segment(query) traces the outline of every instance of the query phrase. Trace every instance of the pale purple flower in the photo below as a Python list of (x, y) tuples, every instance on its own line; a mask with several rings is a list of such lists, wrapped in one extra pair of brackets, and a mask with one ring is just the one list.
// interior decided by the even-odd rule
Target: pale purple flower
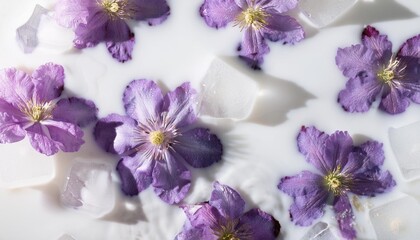
[(175, 240), (242, 240), (274, 240), (280, 234), (280, 223), (273, 217), (269, 214), (257, 208), (250, 209), (245, 213), (245, 202), (237, 191), (227, 186), (216, 182), (209, 201), (193, 205), (184, 205), (182, 207), (188, 219), (184, 225), (182, 231), (176, 236)]
[(49, 63), (41, 66), (30, 75), (14, 68), (4, 69), (0, 71), (0, 143), (10, 143), (20, 141), (27, 135), (32, 146), (38, 151), (46, 155), (52, 155), (61, 150), (65, 152), (77, 152), (84, 142), (82, 138), (84, 133), (80, 128), (96, 120), (96, 116), (97, 110), (93, 102), (75, 97), (62, 99), (58, 99), (63, 91), (64, 85), (64, 70), (62, 66)]
[(180, 202), (186, 195), (190, 187), (191, 173), (185, 166), (185, 162), (196, 168), (202, 168), (207, 167), (221, 159), (222, 151), (222, 145), (218, 137), (205, 128), (195, 128), (191, 125), (196, 122), (197, 117), (194, 108), (196, 101), (196, 91), (191, 88), (189, 83), (185, 83), (164, 96), (155, 82), (147, 80), (134, 80), (127, 87), (123, 95), (123, 101), (127, 116), (112, 114), (98, 121), (95, 130), (95, 137), (100, 146), (109, 152), (116, 153), (121, 157), (117, 169), (121, 179), (123, 192), (128, 195), (135, 195), (152, 185), (157, 195), (166, 202), (171, 204)]
[(410, 100), (416, 103), (420, 103), (420, 35), (414, 37), (407, 40), (400, 48), (396, 54), (392, 54), (392, 44), (388, 39), (386, 35), (381, 35), (377, 29), (367, 25), (362, 34), (362, 43), (343, 48), (338, 49), (336, 57), (336, 64), (343, 73), (349, 79), (344, 90), (340, 91), (338, 98), (338, 102), (342, 105), (343, 109), (350, 112), (364, 112), (368, 111), (374, 101), (379, 97), (380, 99), (379, 109), (391, 114), (397, 114), (405, 111), (410, 104)]
[(95, 46), (101, 42), (105, 42), (108, 50), (114, 58), (121, 62), (124, 62), (131, 59), (135, 39), (134, 34), (130, 29), (127, 23), (128, 20), (147, 21), (149, 25), (161, 24), (169, 15), (170, 9), (165, 0), (58, 0), (55, 9), (55, 17), (60, 25), (71, 28), (75, 31), (74, 47), (81, 49)]
[(205, 0), (200, 9), (200, 13), (206, 22), (208, 26), (218, 29), (226, 26), (231, 22), (243, 32), (242, 41), (238, 48), (239, 56), (246, 61), (248, 65), (255, 69), (259, 69), (263, 61), (263, 56), (270, 51), (265, 39), (275, 42), (279, 41), (285, 44), (293, 44), (300, 41), (304, 38), (304, 32), (302, 26), (293, 18), (283, 14), (297, 6), (298, 0)]
[(324, 209), (327, 204), (331, 204), (334, 210), (342, 236), (347, 239), (356, 239), (356, 232), (354, 228), (354, 217), (351, 204), (349, 200), (348, 194), (352, 193), (358, 195), (374, 197), (377, 194), (387, 192), (396, 184), (391, 174), (387, 171), (382, 171), (380, 168), (384, 161), (384, 153), (382, 149), (382, 144), (375, 141), (368, 141), (358, 146), (353, 146), (353, 141), (347, 132), (337, 131), (331, 135), (321, 132), (314, 127), (302, 127), (297, 139), (299, 151), (306, 157), (306, 160), (316, 168), (320, 174), (313, 173), (309, 171), (304, 171), (294, 176), (283, 177), (278, 185), (279, 189), (292, 197), (294, 201), (289, 210), (291, 219), (295, 224), (303, 226), (311, 225), (314, 220), (320, 218), (324, 213)]

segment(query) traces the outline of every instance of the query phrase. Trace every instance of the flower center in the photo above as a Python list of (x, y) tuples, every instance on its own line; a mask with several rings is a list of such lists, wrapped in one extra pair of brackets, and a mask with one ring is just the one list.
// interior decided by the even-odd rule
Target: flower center
[(400, 61), (396, 59), (392, 58), (391, 58), (388, 65), (383, 67), (382, 69), (377, 72), (377, 75), (378, 79), (387, 84), (390, 84), (394, 79), (399, 78), (403, 75), (403, 71), (405, 70), (405, 66), (401, 67), (400, 65)]
[(346, 189), (348, 182), (348, 181), (345, 176), (343, 176), (340, 172), (340, 167), (337, 168), (337, 169), (331, 172), (327, 175), (324, 178), (324, 182), (325, 186), (329, 189), (327, 190), (331, 192), (335, 195), (339, 195)]
[(26, 107), (22, 110), (33, 122), (39, 122), (46, 119), (51, 118), (51, 113), (53, 108), (53, 104), (50, 102), (39, 104), (31, 102), (29, 102)]
[(159, 131), (154, 131), (149, 134), (149, 139), (152, 144), (157, 146), (161, 145), (164, 141), (165, 140), (165, 136), (163, 132)]
[(248, 8), (240, 13), (236, 18), (236, 24), (234, 25), (239, 25), (242, 29), (248, 27), (252, 27), (255, 29), (259, 29), (263, 27), (267, 24), (266, 18), (269, 16), (265, 11), (258, 7), (248, 7)]
[(100, 4), (100, 5), (107, 13), (111, 18), (115, 18), (126, 19), (130, 18), (131, 14), (127, 10), (127, 0), (102, 0), (102, 2), (98, 4)]
[(236, 237), (233, 233), (225, 233), (225, 234), (221, 236), (218, 240), (240, 240), (240, 239)]

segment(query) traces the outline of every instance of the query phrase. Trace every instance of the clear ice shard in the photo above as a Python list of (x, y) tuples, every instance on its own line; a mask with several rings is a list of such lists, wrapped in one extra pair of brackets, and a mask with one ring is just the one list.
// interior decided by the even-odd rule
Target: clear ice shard
[(373, 209), (369, 213), (372, 224), (376, 233), (377, 239), (389, 239), (408, 240), (419, 239), (420, 233), (419, 221), (420, 211), (420, 203), (411, 197), (404, 197)]
[(245, 119), (251, 115), (259, 89), (257, 82), (220, 59), (214, 59), (209, 68), (201, 83), (201, 91), (199, 99), (199, 106), (201, 115), (207, 115), (216, 118), (224, 118), (240, 120)]
[(420, 121), (412, 124), (398, 128), (389, 128), (389, 134), (390, 142), (399, 167), (403, 175), (407, 179), (411, 179), (415, 178), (420, 177), (420, 134), (417, 133), (420, 128)]
[(299, 7), (301, 12), (307, 19), (311, 24), (318, 28), (324, 27), (332, 23), (346, 13), (350, 9), (354, 6), (357, 0), (299, 0)]
[(7, 188), (14, 188), (30, 186), (42, 184), (49, 182), (54, 178), (56, 170), (55, 169), (55, 161), (53, 157), (44, 155), (33, 149), (28, 140), (26, 139), (21, 141), (14, 143), (0, 145), (0, 152), (4, 155), (0, 159), (0, 187)]
[(104, 216), (112, 211), (114, 207), (116, 198), (115, 193), (115, 187), (112, 181), (112, 177), (111, 173), (113, 168), (110, 164), (90, 159), (89, 160), (75, 159), (72, 166), (63, 190), (61, 196), (61, 200), (64, 206), (78, 210), (91, 216), (97, 218)]
[(339, 240), (339, 238), (335, 236), (333, 232), (331, 230), (328, 224), (323, 222), (318, 222), (310, 229), (308, 231), (301, 239), (302, 240)]
[(26, 23), (18, 28), (17, 27), (16, 34), (17, 40), (19, 44), (19, 45), (25, 53), (31, 53), (35, 48), (38, 44), (38, 39), (37, 34), (38, 30), (41, 20), (42, 16), (48, 13), (48, 10), (37, 4), (34, 9), (33, 13), (32, 14)]
[(66, 234), (63, 235), (56, 240), (75, 240), (75, 238), (70, 235)]

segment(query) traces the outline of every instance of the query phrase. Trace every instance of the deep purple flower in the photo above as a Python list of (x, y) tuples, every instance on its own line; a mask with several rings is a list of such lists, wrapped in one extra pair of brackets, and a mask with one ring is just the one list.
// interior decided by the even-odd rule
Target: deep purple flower
[(182, 207), (188, 219), (184, 225), (182, 232), (177, 235), (175, 240), (267, 240), (274, 240), (280, 234), (280, 224), (275, 218), (257, 208), (252, 209), (244, 213), (245, 207), (245, 203), (240, 194), (230, 187), (215, 182), (213, 190), (209, 201), (193, 205), (186, 205)]
[(283, 177), (278, 186), (279, 189), (292, 197), (294, 201), (289, 210), (292, 221), (297, 225), (306, 226), (310, 225), (314, 220), (324, 215), (324, 207), (328, 204), (332, 204), (342, 235), (347, 239), (353, 239), (357, 236), (353, 226), (354, 217), (348, 195), (350, 193), (366, 196), (374, 196), (379, 193), (383, 193), (389, 191), (395, 184), (392, 175), (387, 171), (381, 171), (380, 167), (384, 161), (384, 153), (382, 149), (382, 144), (375, 141), (368, 141), (358, 146), (353, 146), (353, 141), (347, 132), (338, 131), (331, 135), (326, 134), (313, 127), (302, 127), (297, 139), (299, 151), (305, 155), (307, 161), (317, 168), (321, 175), (313, 173), (309, 171), (302, 171), (299, 175)]
[(147, 80), (134, 80), (127, 87), (123, 95), (123, 101), (127, 116), (112, 114), (98, 121), (95, 130), (95, 137), (97, 141), (106, 151), (118, 154), (121, 158), (116, 169), (121, 177), (123, 193), (134, 196), (152, 184), (157, 195), (166, 202), (171, 204), (180, 202), (186, 195), (189, 190), (191, 177), (190, 171), (184, 166), (184, 161), (196, 168), (204, 168), (220, 160), (222, 153), (222, 144), (216, 135), (210, 133), (208, 129), (202, 128), (192, 128), (192, 124), (197, 121), (194, 106), (196, 99), (196, 91), (191, 88), (189, 83), (184, 83), (173, 91), (168, 93), (164, 96), (155, 82)]
[(61, 150), (65, 152), (77, 152), (83, 143), (83, 131), (79, 128), (88, 124), (96, 119), (97, 110), (93, 102), (78, 98), (58, 99), (63, 91), (64, 85), (64, 70), (62, 66), (49, 63), (41, 66), (30, 75), (14, 68), (4, 69), (0, 71), (0, 143), (10, 143), (20, 141), (27, 135), (32, 146), (38, 151), (46, 155), (52, 155)]
[(169, 15), (169, 7), (165, 0), (58, 0), (55, 9), (55, 16), (58, 22), (65, 27), (72, 28), (76, 35), (74, 41), (75, 47), (81, 49), (95, 46), (101, 42), (105, 42), (108, 50), (114, 58), (121, 62), (130, 61), (134, 43), (134, 34), (130, 29), (126, 22), (127, 20), (146, 21), (151, 25), (161, 24)]
[(200, 9), (200, 14), (205, 20), (208, 26), (218, 29), (225, 26), (231, 22), (243, 31), (243, 36), (242, 41), (238, 49), (240, 57), (246, 61), (252, 68), (259, 69), (263, 61), (263, 56), (270, 51), (265, 39), (275, 42), (279, 41), (283, 43), (293, 44), (300, 41), (304, 38), (304, 32), (302, 26), (293, 18), (283, 14), (297, 6), (298, 0), (209, 0), (205, 0)]
[(336, 64), (343, 73), (349, 79), (344, 90), (339, 93), (338, 101), (342, 106), (344, 110), (351, 112), (363, 112), (368, 111), (373, 102), (380, 96), (380, 102), (379, 109), (391, 114), (403, 113), (410, 103), (410, 100), (416, 103), (420, 103), (420, 35), (414, 37), (407, 40), (400, 48), (396, 54), (392, 54), (392, 43), (388, 40), (386, 35), (381, 35), (377, 29), (367, 25), (362, 34), (362, 44), (357, 44), (350, 47), (342, 48), (338, 49), (336, 57)]

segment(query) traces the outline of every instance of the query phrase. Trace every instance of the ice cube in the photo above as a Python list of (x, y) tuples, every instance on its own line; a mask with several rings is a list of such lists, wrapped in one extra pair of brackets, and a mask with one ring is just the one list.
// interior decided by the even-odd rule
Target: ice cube
[(71, 29), (65, 28), (61, 26), (50, 16), (44, 15), (41, 19), (37, 34), (39, 44), (36, 51), (41, 51), (47, 53), (60, 54), (73, 49), (74, 43), (73, 44), (74, 34)]
[(18, 28), (17, 27), (16, 34), (17, 40), (20, 46), (25, 53), (29, 53), (33, 51), (38, 44), (38, 40), (37, 36), (38, 28), (39, 27), (42, 16), (48, 13), (48, 10), (37, 4), (34, 9), (33, 13), (32, 14), (26, 23)]
[(406, 179), (410, 179), (420, 177), (420, 135), (417, 133), (420, 128), (420, 122), (417, 122), (403, 127), (397, 128), (389, 128), (389, 135), (391, 146), (395, 155), (398, 165), (403, 175)]
[(75, 209), (97, 218), (102, 217), (113, 210), (115, 203), (115, 190), (112, 181), (112, 177), (111, 173), (112, 169), (111, 165), (92, 159), (88, 160), (80, 159), (75, 159), (72, 166), (63, 191), (61, 195), (61, 200), (64, 206)]
[(0, 145), (0, 152), (4, 155), (0, 159), (0, 186), (6, 188), (14, 188), (42, 184), (48, 182), (54, 178), (55, 174), (55, 163), (53, 157), (44, 155), (33, 149), (28, 140), (26, 139), (21, 141), (14, 143)]
[(258, 87), (257, 82), (220, 59), (214, 59), (201, 83), (201, 89), (200, 102), (201, 106), (200, 113), (206, 115), (217, 118), (225, 118), (241, 120), (246, 118), (251, 114), (258, 92)]
[(71, 236), (71, 235), (65, 234), (63, 235), (56, 240), (74, 240), (76, 239)]
[(354, 6), (357, 0), (299, 0), (299, 8), (301, 12), (310, 23), (316, 27), (319, 28), (325, 27), (341, 17), (345, 13)]
[(410, 240), (417, 239), (420, 235), (419, 221), (420, 211), (420, 204), (416, 200), (411, 197), (404, 197), (381, 206), (373, 209), (370, 211), (369, 215), (378, 239), (387, 239)]
[(323, 222), (318, 222), (300, 239), (303, 240), (339, 240), (339, 238), (334, 235), (330, 228), (328, 224)]

